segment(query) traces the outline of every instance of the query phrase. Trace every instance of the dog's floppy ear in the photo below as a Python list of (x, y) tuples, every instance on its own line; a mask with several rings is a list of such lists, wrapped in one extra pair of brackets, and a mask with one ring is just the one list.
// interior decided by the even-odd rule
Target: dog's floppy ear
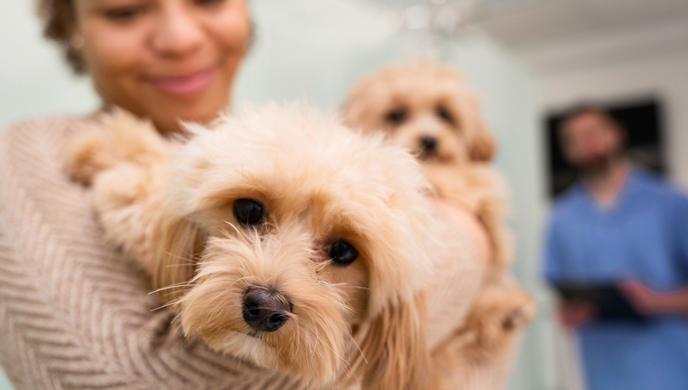
[(349, 127), (366, 132), (380, 129), (380, 116), (384, 107), (386, 92), (384, 86), (379, 84), (376, 80), (377, 74), (372, 75), (367, 75), (358, 80), (351, 89), (349, 95), (344, 103), (340, 108), (342, 115), (343, 122)]
[(471, 160), (487, 162), (492, 160), (496, 148), (494, 138), (486, 129), (484, 129), (477, 132), (472, 139), (469, 152)]
[(471, 160), (476, 161), (488, 162), (491, 161), (494, 155), (496, 147), (495, 141), (493, 136), (489, 131), (486, 126), (480, 118), (476, 118), (475, 131), (470, 140), (469, 153)]
[(376, 318), (372, 320), (360, 345), (360, 352), (367, 363), (363, 363), (360, 368), (364, 371), (361, 388), (365, 389), (394, 390), (424, 390), (429, 368), (429, 357), (426, 344), (425, 331), (427, 317), (424, 294), (420, 291), (412, 300), (383, 308)]
[(188, 283), (195, 275), (197, 259), (204, 247), (205, 233), (193, 222), (184, 218), (171, 218), (163, 221), (158, 227), (158, 233), (154, 255), (149, 266), (153, 286), (162, 300), (167, 303), (179, 298), (189, 289)]
[(341, 106), (340, 111), (342, 114), (343, 121), (346, 125), (356, 129), (369, 130), (371, 120), (371, 115), (368, 111), (365, 104), (361, 104), (361, 100), (365, 101), (368, 98), (361, 92), (355, 91), (357, 92), (352, 94), (345, 103)]
[(481, 114), (480, 107), (480, 99), (476, 96), (468, 96), (469, 101), (464, 110), (464, 116), (465, 124), (469, 131), (468, 141), (469, 143), (469, 155), (472, 161), (479, 161), (486, 162), (491, 161), (494, 155), (496, 147), (495, 140)]
[(481, 114), (481, 100), (475, 93), (462, 85), (457, 86), (458, 94), (450, 99), (450, 103), (459, 114), (461, 128), (465, 131), (469, 157), (471, 161), (487, 162), (492, 160), (496, 147), (496, 142)]

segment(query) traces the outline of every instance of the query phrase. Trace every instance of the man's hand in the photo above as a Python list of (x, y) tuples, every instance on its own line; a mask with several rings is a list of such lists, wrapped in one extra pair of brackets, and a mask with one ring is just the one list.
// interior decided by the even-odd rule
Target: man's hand
[(596, 314), (596, 308), (592, 303), (581, 300), (570, 300), (561, 302), (558, 307), (558, 317), (560, 322), (566, 329), (570, 331), (574, 328), (582, 323), (595, 318)]
[(665, 293), (659, 293), (654, 291), (642, 284), (635, 282), (628, 282), (617, 286), (620, 290), (627, 298), (638, 312), (645, 314), (662, 313), (677, 313), (688, 314), (688, 289)]
[(660, 295), (641, 284), (636, 282), (628, 282), (618, 286), (619, 289), (631, 303), (635, 310), (643, 314), (649, 314), (664, 311), (664, 304)]

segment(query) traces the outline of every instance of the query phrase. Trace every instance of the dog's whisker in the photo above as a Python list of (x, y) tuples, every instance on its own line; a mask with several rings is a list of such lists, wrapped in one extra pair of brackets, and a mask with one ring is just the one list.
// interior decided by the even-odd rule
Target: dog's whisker
[(343, 363), (342, 370), (343, 370), (345, 375), (348, 377), (353, 373), (351, 367), (352, 367), (349, 361), (345, 359), (334, 351), (332, 348), (327, 345), (325, 346), (332, 351)]
[(193, 263), (188, 263), (188, 262), (185, 264), (170, 264), (166, 266), (169, 268), (175, 268), (188, 267)]
[(186, 284), (177, 285), (173, 285), (165, 287), (160, 288), (156, 290), (149, 292), (148, 295), (152, 295), (162, 291), (164, 291), (177, 288), (189, 287), (193, 287), (194, 285), (195, 284), (190, 284), (184, 283)]
[(351, 341), (357, 349), (360, 354), (361, 357), (366, 364), (370, 364), (365, 356), (365, 355), (358, 342), (356, 341), (354, 336), (348, 333), (347, 334)]
[(316, 282), (324, 286), (333, 287), (340, 287), (351, 288), (360, 289), (368, 291), (370, 291), (370, 288), (366, 287), (350, 285), (343, 283), (331, 283), (321, 280), (317, 280)]
[(318, 262), (314, 263), (313, 271), (317, 273), (324, 269), (328, 266), (328, 261), (321, 261), (323, 262)]
[(266, 285), (270, 285), (280, 276), (275, 275), (265, 280), (264, 282)]
[(333, 286), (341, 288), (350, 288), (359, 289), (363, 290), (370, 291), (370, 288), (359, 286), (349, 285), (342, 283), (340, 284), (331, 284), (331, 286)]
[(241, 282), (247, 279), (251, 279), (255, 277), (252, 276), (247, 276), (236, 279), (230, 286), (230, 287), (234, 287), (237, 283)]
[(345, 358), (341, 356), (335, 351), (326, 343), (325, 343), (321, 341), (319, 333), (316, 328), (316, 338), (320, 343), (326, 347), (342, 361), (348, 365), (349, 363)]
[(185, 256), (180, 255), (173, 253), (169, 251), (165, 251), (166, 255), (176, 259), (181, 260), (184, 264), (184, 262), (188, 264), (185, 265), (192, 264), (196, 264), (197, 260), (196, 256)]
[[(225, 224), (231, 227), (234, 232), (238, 235), (242, 236), (244, 235), (242, 231), (233, 223), (229, 221), (225, 221)], [(225, 233), (227, 233), (226, 231)]]
[(175, 305), (182, 302), (182, 300), (177, 300), (173, 301), (158, 307), (151, 310), (151, 312), (157, 311), (164, 308)]

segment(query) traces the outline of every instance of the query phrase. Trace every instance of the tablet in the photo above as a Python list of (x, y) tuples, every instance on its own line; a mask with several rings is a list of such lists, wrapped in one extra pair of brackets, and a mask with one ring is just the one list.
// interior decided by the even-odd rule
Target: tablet
[(589, 302), (595, 306), (596, 312), (596, 319), (604, 321), (623, 321), (639, 323), (645, 322), (648, 317), (637, 311), (623, 293), (613, 284), (594, 284), (572, 283), (557, 283), (555, 287), (563, 301), (573, 300), (577, 300)]

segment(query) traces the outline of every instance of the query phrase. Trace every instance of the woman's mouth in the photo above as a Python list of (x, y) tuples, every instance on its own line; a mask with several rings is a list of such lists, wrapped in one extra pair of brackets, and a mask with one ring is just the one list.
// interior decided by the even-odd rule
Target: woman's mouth
[(206, 88), (213, 77), (217, 69), (215, 66), (201, 71), (181, 76), (159, 77), (151, 78), (150, 82), (154, 87), (160, 91), (168, 94), (181, 96), (194, 94)]

